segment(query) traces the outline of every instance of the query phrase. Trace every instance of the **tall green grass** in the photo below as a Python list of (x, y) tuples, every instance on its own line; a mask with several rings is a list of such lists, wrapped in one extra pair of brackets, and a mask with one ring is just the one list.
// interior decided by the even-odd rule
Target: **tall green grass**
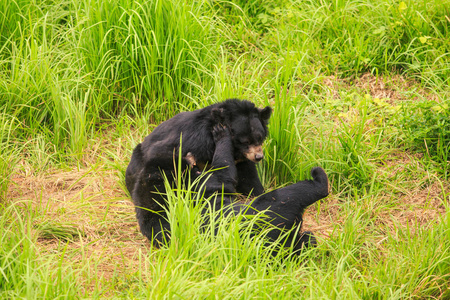
[(93, 74), (96, 86), (103, 88), (109, 93), (119, 97), (113, 97), (101, 108), (106, 112), (114, 114), (135, 97), (142, 108), (147, 103), (152, 104), (153, 117), (157, 121), (172, 115), (179, 110), (177, 102), (188, 108), (192, 108), (187, 97), (197, 95), (196, 85), (205, 88), (212, 84), (209, 74), (221, 37), (212, 33), (215, 29), (213, 19), (208, 16), (208, 7), (204, 1), (187, 2), (178, 0), (133, 2), (112, 0), (103, 2), (99, 1), (82, 1), (76, 9), (80, 15), (80, 40), (79, 51), (82, 56), (87, 72)]
[[(79, 64), (76, 53), (77, 46), (73, 24), (68, 24), (62, 20), (67, 16), (63, 3), (56, 3), (52, 5), (31, 2), (22, 4), (21, 9), (15, 16), (20, 20), (11, 19), (11, 27), (16, 26), (15, 30), (4, 46), (0, 60), (0, 100), (5, 112), (20, 120), (22, 125), (16, 134), (27, 140), (37, 132), (45, 136), (46, 142), (51, 143), (60, 149), (67, 150), (69, 154), (80, 153), (86, 146), (88, 133), (99, 119), (98, 107), (87, 101), (93, 89), (85, 79), (86, 75), (80, 72), (83, 68)], [(17, 2), (11, 1), (10, 6), (18, 6)]]
[(15, 169), (14, 167), (18, 161), (20, 156), (20, 152), (22, 149), (22, 147), (18, 145), (17, 140), (14, 144), (19, 124), (18, 120), (11, 116), (4, 113), (5, 114), (0, 115), (0, 203), (2, 203), (6, 198), (7, 193), (11, 178), (14, 173)]
[(450, 101), (447, 100), (440, 103), (428, 102), (420, 102), (410, 106), (412, 108), (404, 108), (404, 113), (401, 117), (401, 121), (403, 130), (406, 135), (406, 140), (417, 150), (425, 155), (429, 159), (431, 163), (437, 164), (437, 169), (447, 178), (449, 174), (450, 164), (450, 111), (449, 107)]
[(368, 71), (378, 74), (392, 71), (400, 72), (421, 80), (429, 87), (445, 88), (448, 77), (447, 40), (448, 24), (445, 18), (449, 0), (436, 0), (426, 5), (410, 1), (402, 2), (340, 1), (331, 2), (309, 1), (247, 1), (196, 1), (188, 3), (176, 0), (166, 1), (127, 2), (117, 0), (103, 1), (13, 1), (2, 2), (0, 64), (0, 99), (4, 112), (22, 121), (18, 134), (27, 139), (34, 134), (35, 127), (44, 139), (71, 157), (80, 159), (90, 139), (105, 120), (110, 121), (126, 113), (136, 116), (145, 111), (146, 121), (158, 123), (181, 110), (194, 109), (215, 101), (230, 97), (245, 97), (261, 103), (267, 103), (283, 89), (290, 90), (290, 83), (311, 80), (311, 74), (333, 74), (337, 72), (340, 76), (351, 76)]
[(0, 227), (2, 230), (0, 237), (1, 248), (0, 246), (0, 297), (6, 299), (15, 299), (19, 298), (34, 299), (71, 299), (79, 294), (79, 292), (73, 271), (70, 268), (63, 265), (66, 258), (63, 252), (60, 256), (54, 255), (40, 257), (39, 252), (36, 247), (36, 236), (32, 235), (34, 218), (33, 211), (29, 208), (24, 209), (17, 205), (1, 206), (2, 213), (0, 216)]
[(448, 82), (449, 75), (447, 38), (449, 33), (448, 11), (450, 3), (448, 0), (425, 1), (311, 1), (291, 1), (272, 12), (273, 23), (276, 24), (276, 30), (269, 30), (273, 38), (267, 39), (271, 47), (279, 47), (287, 52), (308, 51), (311, 56), (311, 62), (314, 67), (319, 67), (328, 74), (338, 73), (342, 77), (354, 76), (363, 72), (382, 73), (394, 71), (411, 76), (433, 87), (443, 88)]
[(9, 1), (2, 3), (4, 10), (1, 15), (2, 30), (1, 34), (3, 43), (0, 49), (0, 102), (5, 112), (24, 122), (18, 134), (26, 138), (34, 134), (34, 128), (41, 132), (46, 140), (69, 155), (80, 159), (89, 139), (104, 120), (115, 119), (122, 111), (139, 114), (141, 110), (148, 110), (152, 112), (148, 120), (159, 122), (183, 109), (192, 109), (204, 105), (201, 100), (191, 101), (195, 96), (212, 84), (211, 73), (212, 65), (222, 38), (214, 30), (215, 23), (208, 13), (208, 6), (202, 1), (187, 3), (175, 0), (167, 1), (126, 2), (122, 1), (54, 1), (50, 3), (43, 1)]

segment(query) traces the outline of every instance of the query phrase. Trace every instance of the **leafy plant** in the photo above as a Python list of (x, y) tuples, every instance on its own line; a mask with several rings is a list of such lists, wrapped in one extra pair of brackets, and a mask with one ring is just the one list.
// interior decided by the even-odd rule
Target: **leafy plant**
[(242, 0), (218, 1), (214, 0), (212, 2), (218, 14), (224, 16), (227, 21), (234, 25), (244, 20), (248, 22), (250, 26), (262, 33), (267, 31), (278, 21), (283, 9), (289, 2), (285, 0), (271, 0), (267, 1), (261, 0), (252, 0), (248, 1)]
[(404, 130), (410, 143), (427, 157), (437, 162), (440, 170), (445, 176), (449, 176), (450, 166), (450, 110), (448, 101), (443, 103), (427, 102), (421, 102), (417, 104), (404, 107), (404, 114), (402, 120)]

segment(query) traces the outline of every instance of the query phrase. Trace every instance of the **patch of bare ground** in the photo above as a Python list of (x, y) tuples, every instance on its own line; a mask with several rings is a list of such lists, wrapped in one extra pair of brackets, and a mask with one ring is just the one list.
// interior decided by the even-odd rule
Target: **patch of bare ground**
[(446, 211), (444, 202), (448, 202), (448, 196), (445, 200), (442, 192), (450, 190), (450, 186), (448, 183), (434, 182), (426, 186), (417, 186), (406, 194), (399, 195), (397, 199), (399, 205), (388, 211), (380, 214), (380, 223), (385, 224), (392, 230), (399, 225), (404, 227), (408, 225), (413, 233), (417, 227), (425, 227), (439, 222), (440, 217), (444, 215)]
[[(81, 272), (88, 266), (97, 270), (95, 278), (85, 277), (86, 282), (79, 283), (88, 290), (106, 283), (117, 273), (132, 273), (139, 269), (139, 253), (149, 247), (148, 243), (139, 232), (135, 218), (133, 204), (118, 183), (118, 176), (114, 171), (92, 168), (88, 169), (75, 169), (67, 171), (56, 170), (37, 175), (31, 175), (24, 172), (15, 174), (7, 196), (14, 202), (21, 202), (25, 205), (31, 204), (36, 215), (33, 227), (34, 233), (37, 238), (37, 250), (42, 253), (65, 254), (65, 260), (72, 268)], [(99, 277), (104, 279), (99, 282)], [(67, 250), (62, 251), (67, 246)]]
[(425, 227), (430, 224), (436, 223), (445, 212), (450, 200), (450, 185), (448, 181), (442, 179), (439, 174), (424, 170), (420, 162), (422, 158), (422, 154), (411, 154), (404, 152), (400, 152), (387, 158), (385, 167), (388, 178), (392, 185), (401, 188), (396, 188), (395, 196), (393, 200), (396, 203), (390, 211), (381, 216), (381, 223), (386, 224), (392, 229), (398, 224), (404, 226), (408, 225), (413, 230), (418, 227)]
[[(386, 183), (386, 188), (369, 201), (376, 203), (372, 213), (367, 215), (372, 219), (374, 225), (379, 226), (373, 230), (382, 231), (389, 230), (392, 235), (399, 229), (408, 228), (412, 234), (419, 228), (426, 228), (437, 223), (446, 212), (446, 207), (450, 206), (450, 182), (440, 179), (439, 174), (431, 174), (422, 170), (414, 171), (421, 167), (419, 162), (421, 158), (421, 154), (409, 154), (402, 151), (389, 156), (384, 166), (380, 166), (378, 172), (387, 174)], [(342, 225), (349, 216), (347, 210), (343, 209), (342, 198), (337, 194), (332, 194), (327, 198), (322, 200), (317, 211), (318, 204), (314, 205), (305, 212), (303, 230), (313, 231), (323, 238), (329, 238), (336, 224)], [(349, 206), (365, 205), (357, 199)], [(425, 178), (422, 174), (428, 174)]]
[(314, 205), (306, 210), (303, 217), (302, 231), (311, 231), (317, 236), (325, 239), (330, 237), (333, 231), (334, 227), (338, 224), (343, 224), (345, 220), (345, 216), (343, 215), (343, 211), (341, 207), (341, 203), (336, 195), (331, 195), (326, 198), (321, 200), (320, 209), (321, 210), (317, 211), (317, 204)]
[(323, 81), (324, 86), (327, 87), (327, 98), (340, 99), (340, 90), (347, 90), (350, 88), (355, 87), (367, 93), (373, 98), (377, 98), (384, 99), (391, 104), (398, 101), (409, 100), (417, 100), (420, 96), (424, 99), (436, 101), (438, 100), (436, 94), (426, 90), (418, 83), (401, 75), (382, 76), (384, 75), (376, 76), (370, 73), (366, 73), (361, 76), (354, 79), (340, 79), (335, 76), (327, 76)]

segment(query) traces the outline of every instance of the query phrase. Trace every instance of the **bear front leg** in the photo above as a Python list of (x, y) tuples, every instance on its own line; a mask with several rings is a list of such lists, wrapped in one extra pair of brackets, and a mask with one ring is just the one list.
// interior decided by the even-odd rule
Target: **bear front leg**
[(264, 193), (264, 189), (259, 178), (255, 162), (249, 161), (243, 161), (245, 162), (240, 162), (236, 165), (237, 171), (237, 181), (236, 191), (247, 196), (258, 196)]
[(228, 128), (221, 124), (217, 124), (212, 131), (215, 143), (215, 149), (212, 162), (212, 166), (213, 170), (211, 176), (208, 178), (204, 189), (206, 198), (217, 192), (234, 193), (236, 184), (237, 172), (234, 162), (233, 144), (232, 143), (231, 134)]

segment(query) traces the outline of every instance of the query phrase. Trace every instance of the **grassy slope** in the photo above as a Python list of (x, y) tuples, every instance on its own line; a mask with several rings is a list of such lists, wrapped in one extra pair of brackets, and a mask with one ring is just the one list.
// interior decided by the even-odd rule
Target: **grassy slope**
[[(449, 93), (449, 1), (405, 2), (377, 1), (297, 1), (293, 0), (216, 2), (150, 1), (23, 1), (0, 2), (0, 75), (0, 183), (2, 202), (0, 249), (0, 297), (56, 298), (120, 296), (124, 297), (211, 298), (320, 298), (365, 299), (450, 297), (448, 286), (450, 270), (449, 166), (450, 130)], [(259, 241), (240, 236), (238, 225), (232, 222), (217, 238), (198, 234), (195, 208), (174, 205), (190, 197), (186, 195), (171, 196), (180, 225), (174, 233), (174, 242), (167, 249), (153, 250), (138, 232), (131, 203), (123, 188), (123, 176), (132, 148), (148, 134), (153, 125), (181, 110), (192, 109), (229, 97), (246, 98), (274, 108), (261, 176), (268, 189), (306, 178), (311, 166), (322, 165), (331, 177), (332, 195), (309, 209), (304, 227), (320, 236), (319, 248), (304, 252), (298, 261), (269, 256)]]

